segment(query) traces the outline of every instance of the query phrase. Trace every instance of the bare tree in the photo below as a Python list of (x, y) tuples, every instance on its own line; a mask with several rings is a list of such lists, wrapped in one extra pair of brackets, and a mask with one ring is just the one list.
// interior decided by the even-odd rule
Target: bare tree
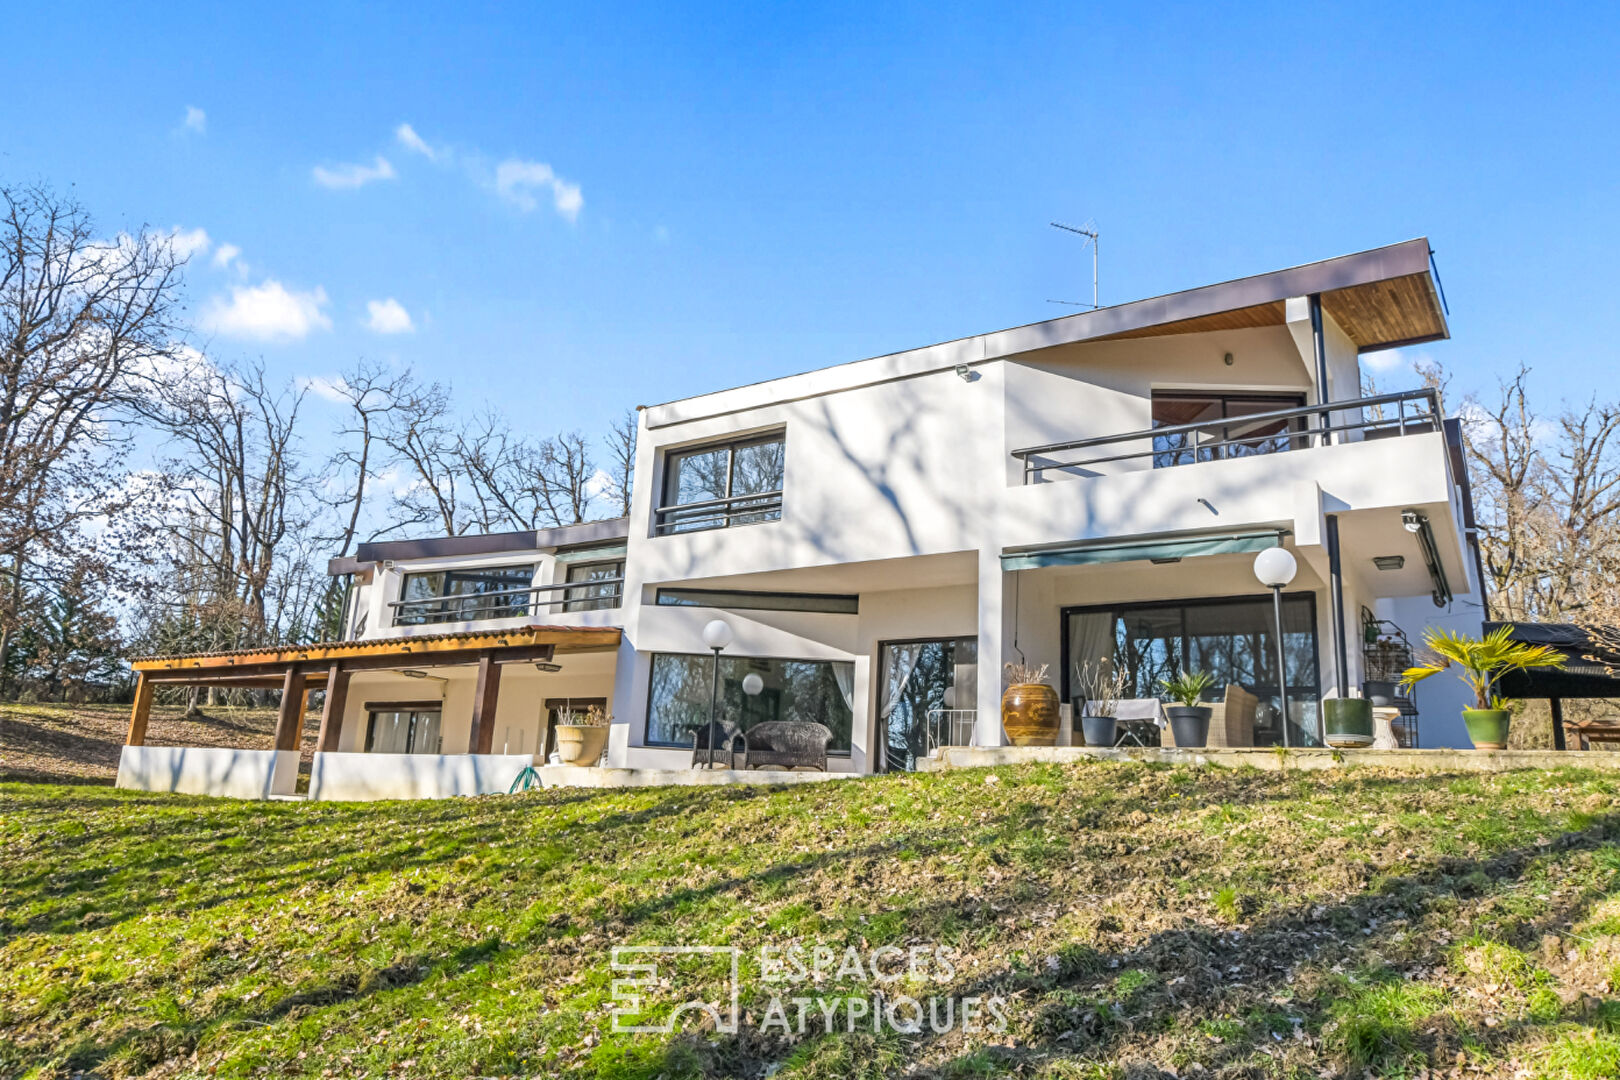
[(394, 371), (381, 364), (361, 360), (341, 376), (335, 388), (350, 409), (346, 424), (337, 434), (346, 441), (332, 456), (330, 463), (336, 473), (354, 477), (339, 506), (347, 512), (335, 544), (337, 555), (348, 555), (359, 531), (369, 483), (378, 465), (387, 463), (390, 452), (386, 445), (380, 445), (398, 414), (420, 410), (420, 389), (411, 370)]
[(605, 438), (611, 472), (605, 495), (612, 503), (617, 516), (628, 516), (630, 512), (638, 430), (638, 416), (634, 410), (628, 410), (610, 428)]
[[(117, 513), (117, 465), (121, 444), (116, 411), (129, 399), (131, 374), (161, 363), (171, 353), (182, 261), (168, 237), (146, 231), (99, 240), (90, 217), (77, 203), (42, 186), (0, 187), (0, 564), (9, 582), (0, 595), (0, 670), (4, 672), (31, 566), (59, 558), (74, 560), (80, 524)], [(74, 572), (81, 584), (87, 571), (81, 558)]]

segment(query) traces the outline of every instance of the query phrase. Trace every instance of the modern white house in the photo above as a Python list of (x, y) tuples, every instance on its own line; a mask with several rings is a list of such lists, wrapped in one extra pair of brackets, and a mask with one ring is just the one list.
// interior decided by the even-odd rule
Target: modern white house
[[(605, 765), (635, 769), (686, 769), (713, 708), (743, 730), (766, 720), (815, 720), (832, 730), (830, 769), (858, 773), (910, 768), (939, 744), (999, 745), (1003, 663), (1048, 664), (1064, 702), (1075, 702), (1080, 670), (1103, 656), (1127, 668), (1136, 697), (1157, 696), (1160, 677), (1197, 667), (1254, 698), (1245, 729), (1252, 745), (1313, 745), (1323, 696), (1360, 694), (1382, 650), (1437, 623), (1478, 630), (1484, 613), (1468, 483), (1458, 430), (1429, 391), (1365, 396), (1360, 355), (1448, 337), (1448, 326), (1426, 239), (643, 408), (629, 517), (554, 530), (368, 544), (330, 567), (350, 582), (346, 640), (301, 648), (137, 660), (145, 703), (156, 685), (204, 681), (287, 689), (280, 749), (247, 763), (238, 752), (144, 747), (144, 704), (138, 699), (120, 784), (255, 794), (289, 791), (305, 692), (326, 688), (311, 798), (501, 790), (524, 765), (546, 761), (558, 716), (594, 705), (613, 715)], [(1467, 745), (1455, 701), (1426, 684), (1404, 729), (1427, 746)], [(1285, 680), (1279, 680), (1273, 595), (1252, 574), (1256, 552), (1283, 545), (1299, 566), (1282, 596)], [(716, 671), (702, 630), (719, 618), (733, 631)]]

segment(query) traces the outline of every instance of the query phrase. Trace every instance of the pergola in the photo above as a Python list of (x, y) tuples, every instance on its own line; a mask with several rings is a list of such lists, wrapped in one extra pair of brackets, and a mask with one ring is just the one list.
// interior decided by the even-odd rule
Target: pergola
[[(1569, 749), (1565, 728), (1587, 745), (1593, 742), (1620, 742), (1620, 722), (1609, 723), (1593, 722), (1566, 725), (1561, 704), (1566, 699), (1620, 699), (1620, 629), (1588, 627), (1559, 623), (1512, 623), (1512, 640), (1529, 644), (1550, 646), (1567, 656), (1564, 667), (1511, 672), (1498, 682), (1498, 690), (1504, 697), (1548, 699), (1552, 716), (1554, 749)], [(1497, 629), (1502, 623), (1485, 623), (1486, 634)]]
[(154, 693), (159, 688), (201, 685), (235, 688), (280, 689), (282, 693), (275, 735), (275, 750), (298, 750), (309, 691), (324, 688), (326, 693), (317, 743), (318, 752), (334, 752), (338, 748), (350, 677), (357, 672), (477, 665), (468, 754), (490, 754), (493, 745), (495, 717), (503, 665), (552, 661), (556, 655), (616, 650), (622, 631), (614, 627), (566, 627), (530, 625), (506, 629), (284, 646), (211, 653), (138, 658), (130, 662), (138, 680), (126, 744), (143, 746)]

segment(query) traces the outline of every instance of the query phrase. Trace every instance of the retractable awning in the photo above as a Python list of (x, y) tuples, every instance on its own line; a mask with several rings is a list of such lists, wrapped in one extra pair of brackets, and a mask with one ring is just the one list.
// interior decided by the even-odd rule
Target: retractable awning
[(1280, 545), (1285, 531), (1275, 529), (1237, 533), (1170, 536), (1125, 542), (1109, 541), (1002, 554), (1001, 559), (1004, 572), (1059, 566), (1073, 566), (1144, 560), (1161, 561), (1208, 555), (1253, 552)]

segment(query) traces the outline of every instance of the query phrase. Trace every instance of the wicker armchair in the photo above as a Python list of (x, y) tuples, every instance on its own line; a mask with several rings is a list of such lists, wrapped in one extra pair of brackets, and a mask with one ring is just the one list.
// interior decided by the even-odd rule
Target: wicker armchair
[[(743, 741), (743, 735), (734, 723), (718, 720), (713, 726), (717, 733), (714, 756), (714, 762), (730, 769), (738, 768), (738, 760), (742, 753), (738, 748), (738, 743)], [(711, 725), (706, 723), (692, 729), (693, 743), (691, 768), (709, 765), (709, 737)]]
[(812, 722), (768, 721), (754, 725), (744, 735), (746, 759), (744, 768), (751, 769), (772, 765), (789, 769), (801, 766), (827, 771), (827, 749), (834, 734), (826, 726)]

